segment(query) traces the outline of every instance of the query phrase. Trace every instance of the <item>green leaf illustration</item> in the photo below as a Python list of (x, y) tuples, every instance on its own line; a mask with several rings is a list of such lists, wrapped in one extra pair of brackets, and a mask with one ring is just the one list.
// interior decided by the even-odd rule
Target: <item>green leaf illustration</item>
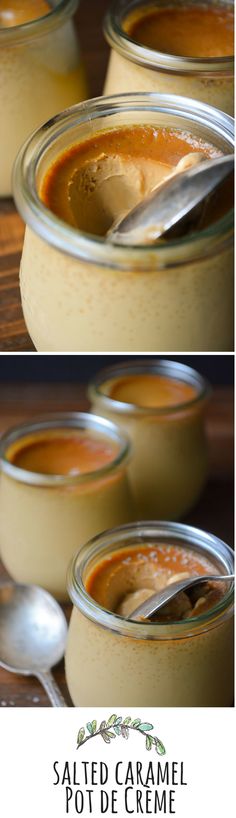
[(131, 726), (135, 728), (136, 727), (137, 727), (141, 724), (141, 720), (142, 719), (138, 718), (133, 721)]
[(105, 743), (109, 743), (110, 744), (111, 739), (109, 738), (111, 737), (107, 736), (106, 732), (102, 732), (101, 735)]
[(81, 741), (82, 742), (85, 735), (85, 730), (82, 726), (79, 730), (77, 737), (77, 745), (80, 745)]
[(117, 719), (117, 715), (116, 714), (112, 714), (114, 715), (111, 715), (107, 722), (107, 726), (109, 727), (112, 726)]
[(77, 737), (77, 749), (83, 745), (92, 738), (100, 735), (105, 743), (110, 744), (112, 739), (114, 739), (118, 736), (122, 736), (126, 741), (130, 735), (130, 730), (136, 731), (144, 735), (146, 750), (149, 751), (154, 747), (155, 751), (160, 755), (164, 755), (166, 751), (164, 746), (160, 739), (156, 736), (150, 735), (149, 732), (153, 729), (153, 725), (148, 722), (142, 722), (140, 718), (137, 718), (132, 721), (130, 716), (123, 718), (113, 713), (108, 719), (107, 721), (103, 720), (98, 729), (96, 720), (90, 721), (86, 724), (87, 734), (84, 727), (80, 727)]
[(86, 725), (88, 731), (92, 736), (96, 731), (97, 727), (97, 723), (95, 719), (94, 721), (90, 722), (89, 721)]
[(156, 752), (160, 755), (164, 755), (166, 751), (164, 746), (162, 742), (158, 739), (155, 740), (156, 748)]
[(148, 735), (146, 737), (146, 748), (149, 752), (151, 750), (152, 746), (152, 737)]

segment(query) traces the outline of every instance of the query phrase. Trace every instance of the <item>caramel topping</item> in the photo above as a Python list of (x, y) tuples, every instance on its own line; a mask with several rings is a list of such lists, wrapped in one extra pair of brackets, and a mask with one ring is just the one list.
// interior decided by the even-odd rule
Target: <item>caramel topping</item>
[(54, 163), (44, 177), (39, 194), (45, 205), (62, 220), (79, 229), (96, 235), (105, 235), (114, 220), (124, 215), (136, 205), (169, 175), (183, 157), (198, 152), (207, 158), (216, 156), (220, 153), (213, 147), (188, 133), (149, 126), (141, 125), (97, 133), (94, 137), (72, 147), (61, 155)]
[[(86, 589), (96, 602), (105, 608), (124, 617), (128, 618), (139, 605), (156, 591), (160, 591), (171, 583), (192, 576), (197, 576), (218, 573), (216, 564), (199, 552), (193, 549), (163, 543), (159, 545), (133, 546), (113, 553), (97, 565), (86, 579)], [(156, 617), (156, 621), (164, 621), (168, 622), (186, 619), (193, 616), (197, 616), (213, 607), (222, 597), (225, 592), (225, 586), (213, 582), (187, 592), (183, 592), (159, 613)]]
[(12, 445), (7, 452), (7, 459), (13, 464), (19, 468), (40, 474), (57, 475), (77, 475), (97, 471), (114, 460), (117, 454), (117, 448), (116, 444), (102, 436), (86, 432), (73, 430), (68, 432), (62, 429), (40, 432), (34, 435), (29, 435)]
[(1, 0), (0, 15), (0, 27), (12, 27), (24, 24), (48, 14), (52, 10), (46, 0), (25, 0), (22, 4), (22, 0)]
[[(173, 378), (160, 375), (150, 374), (142, 374), (132, 375), (132, 374), (127, 377), (121, 377), (113, 382), (108, 392), (111, 399), (132, 404), (142, 407), (161, 408), (176, 406), (192, 401), (197, 395), (196, 389), (191, 385)], [(107, 395), (107, 390), (105, 386), (105, 392)]]
[(220, 5), (210, 5), (204, 3), (182, 5), (178, 8), (171, 4), (166, 7), (146, 7), (130, 14), (124, 23), (124, 29), (132, 39), (147, 47), (163, 53), (184, 57), (213, 58), (232, 56), (234, 52), (234, 18), (232, 6)]

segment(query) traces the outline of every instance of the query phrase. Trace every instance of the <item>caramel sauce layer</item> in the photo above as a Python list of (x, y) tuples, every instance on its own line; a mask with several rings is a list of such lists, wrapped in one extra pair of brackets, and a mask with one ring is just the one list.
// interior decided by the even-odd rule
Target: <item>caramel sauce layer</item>
[[(192, 549), (163, 543), (157, 546), (149, 545), (145, 546), (139, 545), (117, 551), (99, 563), (86, 579), (85, 586), (87, 591), (96, 602), (103, 607), (126, 618), (130, 618), (132, 611), (156, 591), (161, 590), (172, 583), (191, 576), (197, 576), (218, 573), (216, 565), (203, 555)], [(167, 622), (186, 619), (206, 612), (219, 602), (225, 592), (223, 585), (214, 582), (182, 593), (165, 607), (165, 611), (159, 613), (156, 617), (156, 621)]]
[(53, 10), (51, 8), (46, 0), (24, 0), (24, 2), (21, 0), (1, 0), (0, 7), (0, 27), (12, 27), (24, 24), (39, 18), (47, 14)]
[[(152, 374), (138, 374), (119, 378), (112, 384), (108, 392), (111, 399), (122, 402), (133, 404), (140, 407), (162, 408), (181, 405), (193, 400), (197, 396), (197, 392), (195, 388), (189, 384), (169, 377)], [(106, 387), (105, 392), (107, 393)]]
[(114, 220), (124, 215), (135, 206), (158, 185), (162, 183), (182, 159), (197, 152), (208, 158), (219, 155), (219, 151), (209, 144), (204, 142), (187, 132), (143, 125), (139, 125), (97, 133), (93, 138), (75, 145), (60, 155), (47, 172), (42, 182), (39, 194), (44, 204), (58, 217), (72, 226), (88, 233), (104, 236)]
[(77, 475), (97, 471), (114, 460), (118, 451), (118, 447), (104, 437), (76, 431), (69, 432), (60, 429), (27, 436), (11, 446), (7, 452), (7, 459), (18, 468), (39, 474), (58, 475)]
[(182, 5), (178, 8), (171, 4), (164, 8), (153, 7), (140, 9), (129, 16), (124, 23), (124, 29), (132, 39), (140, 44), (157, 51), (168, 54), (185, 57), (212, 58), (225, 57), (234, 55), (234, 18), (232, 6), (200, 4)]

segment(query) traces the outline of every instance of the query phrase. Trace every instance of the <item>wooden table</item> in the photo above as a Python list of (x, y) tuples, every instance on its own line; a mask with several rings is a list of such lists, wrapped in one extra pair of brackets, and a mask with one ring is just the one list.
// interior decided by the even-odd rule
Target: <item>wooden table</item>
[[(210, 460), (210, 474), (208, 483), (198, 504), (184, 521), (213, 532), (232, 546), (234, 525), (233, 508), (234, 497), (233, 480), (233, 390), (229, 388), (217, 388), (213, 393), (206, 418)], [(0, 424), (0, 435), (10, 426), (42, 412), (87, 410), (86, 386), (67, 384), (47, 384), (1, 385)], [(8, 673), (0, 668), (0, 706), (21, 706), (28, 707), (50, 706), (47, 698), (36, 679), (30, 677), (26, 678)], [(71, 704), (66, 687), (63, 662), (53, 672), (69, 706)], [(0, 581), (7, 577), (4, 567), (0, 565)], [(70, 605), (66, 609), (66, 616), (70, 616)]]
[[(19, 274), (19, 267), (24, 235), (24, 225), (14, 206), (12, 199), (0, 200), (0, 351), (34, 351), (34, 346), (28, 334), (22, 313), (18, 278)], [(102, 91), (108, 53), (108, 49), (102, 33), (102, 22), (110, 0), (81, 0), (80, 6), (76, 16), (76, 23), (78, 30), (88, 77), (90, 93), (91, 97), (100, 95)]]

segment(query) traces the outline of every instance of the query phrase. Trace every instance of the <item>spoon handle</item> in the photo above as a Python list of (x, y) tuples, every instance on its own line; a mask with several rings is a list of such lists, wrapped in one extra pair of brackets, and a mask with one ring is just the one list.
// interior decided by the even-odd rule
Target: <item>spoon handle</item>
[(67, 707), (65, 700), (61, 693), (59, 688), (52, 675), (50, 671), (43, 671), (35, 674), (42, 685), (45, 691), (46, 692), (51, 703), (55, 707)]

